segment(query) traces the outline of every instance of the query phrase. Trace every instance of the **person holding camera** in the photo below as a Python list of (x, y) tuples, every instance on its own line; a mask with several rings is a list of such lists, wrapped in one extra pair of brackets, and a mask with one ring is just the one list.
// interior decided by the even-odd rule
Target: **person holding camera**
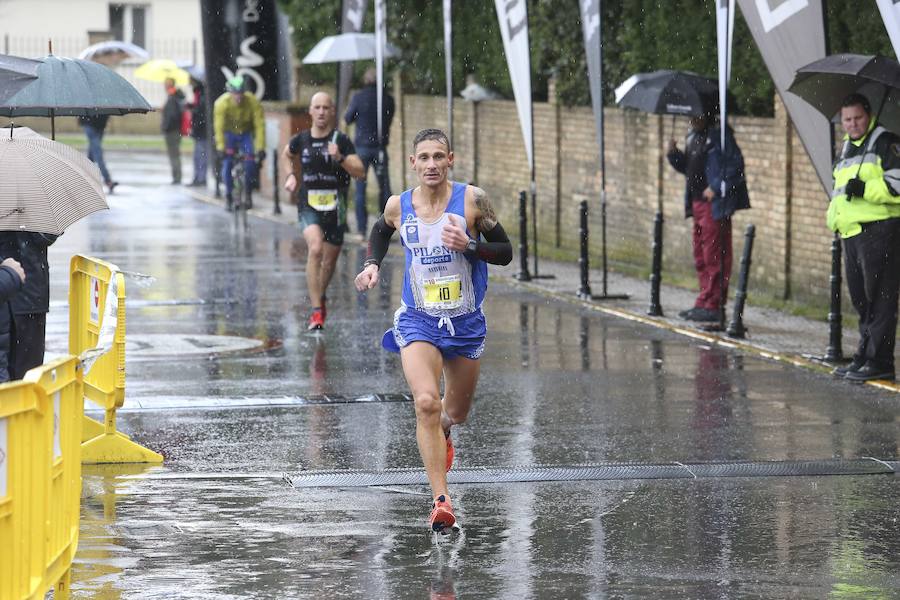
[(853, 382), (895, 378), (894, 353), (900, 291), (900, 138), (875, 122), (868, 99), (860, 94), (851, 94), (842, 103), (841, 124), (846, 134), (833, 170), (833, 190), (827, 214), (827, 227), (841, 235), (846, 259), (845, 267), (847, 284), (853, 306), (859, 315), (860, 340), (852, 361), (848, 366), (835, 369), (834, 374)]

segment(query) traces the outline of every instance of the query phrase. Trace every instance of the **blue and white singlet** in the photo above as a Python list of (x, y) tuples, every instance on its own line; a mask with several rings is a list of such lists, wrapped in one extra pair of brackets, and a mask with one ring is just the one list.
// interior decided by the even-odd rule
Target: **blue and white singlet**
[(478, 234), (473, 236), (466, 226), (465, 215), (465, 200), (466, 184), (453, 182), (450, 201), (443, 214), (432, 222), (425, 222), (416, 215), (412, 202), (412, 190), (405, 191), (400, 195), (401, 211), (400, 235), (406, 257), (401, 307), (395, 314), (394, 327), (382, 341), (387, 349), (395, 351), (413, 341), (426, 341), (438, 347), (445, 356), (464, 356), (477, 359), (483, 348), (486, 327), (481, 307), (487, 286), (487, 265), (484, 261), (466, 257), (462, 252), (450, 250), (442, 243), (441, 234), (445, 225), (452, 222), (465, 229), (469, 236), (478, 239)]

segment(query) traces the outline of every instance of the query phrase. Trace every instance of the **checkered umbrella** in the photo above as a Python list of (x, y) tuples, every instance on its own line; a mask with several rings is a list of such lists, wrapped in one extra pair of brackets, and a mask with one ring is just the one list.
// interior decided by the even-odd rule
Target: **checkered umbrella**
[(27, 231), (60, 235), (71, 224), (94, 212), (108, 208), (98, 168), (81, 153), (66, 145), (47, 139), (24, 127), (0, 129), (0, 231)]

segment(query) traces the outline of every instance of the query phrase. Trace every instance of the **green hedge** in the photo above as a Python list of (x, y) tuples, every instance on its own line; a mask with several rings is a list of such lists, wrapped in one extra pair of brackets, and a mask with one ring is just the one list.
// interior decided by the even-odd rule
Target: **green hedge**
[[(613, 88), (634, 73), (665, 68), (691, 70), (714, 78), (717, 70), (714, 4), (711, 0), (601, 0), (603, 15), (604, 62), (607, 103), (611, 103)], [(555, 75), (558, 100), (567, 105), (589, 105), (585, 58), (577, 0), (531, 0), (529, 5), (534, 100), (547, 100), (548, 79)], [(389, 61), (388, 68), (401, 68), (404, 89), (416, 94), (443, 95), (445, 91), (441, 2), (429, 2), (427, 10), (419, 0), (387, 0), (388, 40), (402, 50), (403, 57)], [(482, 84), (509, 98), (513, 97), (493, 2), (482, 0), (457, 0), (453, 3), (454, 41), (454, 86), (457, 92), (465, 86), (465, 75), (474, 74)], [(875, 2), (833, 0), (827, 3), (826, 13), (831, 51), (895, 56)], [(774, 87), (739, 10), (736, 17), (731, 88), (738, 102), (736, 113), (763, 116), (772, 115)], [(279, 0), (293, 26), (298, 55), (301, 59), (322, 37), (339, 32), (340, 0)], [(302, 71), (308, 83), (335, 82), (335, 65), (305, 66)], [(363, 31), (374, 31), (374, 7), (369, 1)], [(372, 63), (356, 63), (357, 75)]]

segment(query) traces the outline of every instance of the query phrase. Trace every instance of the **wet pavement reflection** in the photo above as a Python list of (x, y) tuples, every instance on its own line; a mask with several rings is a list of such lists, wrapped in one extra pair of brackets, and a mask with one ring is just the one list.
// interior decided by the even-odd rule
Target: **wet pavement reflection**
[[(459, 485), (451, 489), (464, 531), (456, 538), (435, 540), (424, 526), (431, 498), (424, 487), (293, 489), (280, 474), (323, 469), (377, 470), (418, 466), (413, 413), (397, 358), (377, 345), (398, 304), (402, 265), (396, 256), (385, 263), (382, 286), (365, 296), (353, 291), (351, 281), (366, 252), (359, 242), (347, 243), (328, 294), (328, 327), (320, 337), (306, 333), (305, 248), (295, 227), (242, 215), (234, 216), (165, 185), (165, 163), (138, 157), (109, 210), (75, 226), (51, 248), (52, 309), (48, 323), (49, 351), (65, 352), (68, 256), (79, 251), (157, 278), (149, 288), (128, 284), (128, 380), (120, 428), (167, 458), (164, 467), (90, 467), (85, 470), (80, 543), (73, 580), (76, 598), (359, 598), (804, 597), (888, 598), (900, 595), (898, 480), (893, 476), (785, 477)], [(458, 467), (860, 458), (897, 459), (899, 401), (890, 393), (847, 385), (818, 375), (523, 291), (510, 281), (492, 281), (485, 306), (490, 331), (471, 422), (454, 430)], [(220, 335), (258, 341), (250, 348), (228, 350)]]

